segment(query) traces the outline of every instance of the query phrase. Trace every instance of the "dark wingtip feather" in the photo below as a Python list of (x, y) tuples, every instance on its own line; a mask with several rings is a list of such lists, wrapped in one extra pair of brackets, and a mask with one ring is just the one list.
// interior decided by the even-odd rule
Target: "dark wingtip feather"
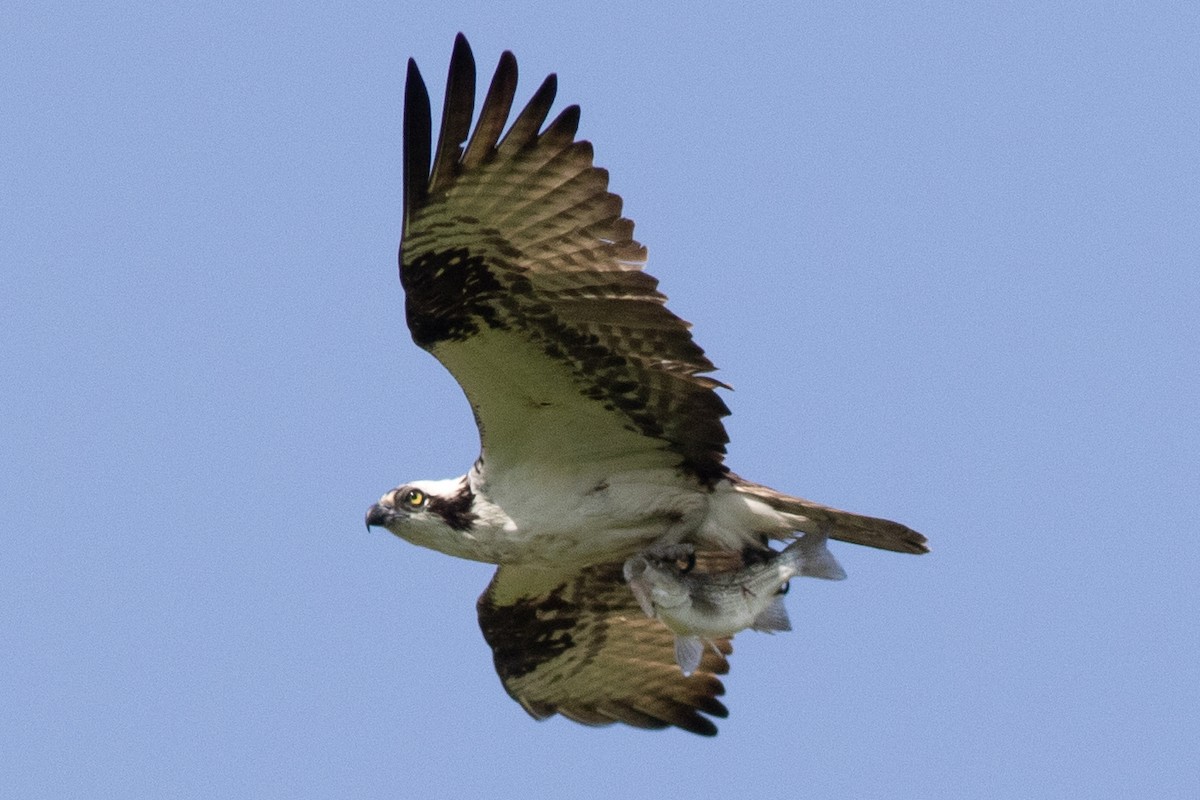
[(479, 119), (463, 156), (462, 163), (464, 170), (477, 166), (485, 161), (496, 146), (508, 117), (515, 94), (518, 78), (517, 58), (509, 51), (504, 51), (501, 56), (491, 82), (480, 113)]
[[(698, 710), (711, 716), (724, 719), (729, 716), (728, 708), (720, 701), (714, 698), (707, 698), (697, 704)], [(722, 684), (720, 693), (724, 693)]]
[(459, 33), (456, 37), (448, 72), (441, 125), (432, 172), (429, 183), (429, 192), (433, 193), (453, 181), (459, 171), (462, 147), (470, 131), (474, 108), (476, 66), (472, 51), (464, 35)]
[(557, 75), (551, 72), (543, 82), (517, 118), (499, 145), (500, 150), (506, 152), (523, 148), (535, 140), (554, 100), (557, 92)]
[[(564, 145), (573, 143), (580, 121), (580, 105), (570, 105), (562, 110), (558, 116), (548, 125), (540, 137), (548, 143), (560, 143)], [(618, 204), (617, 211), (618, 216), (620, 209), (620, 198), (613, 195)]]
[(408, 62), (404, 101), (403, 134), (403, 227), (407, 230), (412, 212), (427, 197), (432, 142), (431, 137), (431, 110), (427, 89), (414, 59), (410, 58)]

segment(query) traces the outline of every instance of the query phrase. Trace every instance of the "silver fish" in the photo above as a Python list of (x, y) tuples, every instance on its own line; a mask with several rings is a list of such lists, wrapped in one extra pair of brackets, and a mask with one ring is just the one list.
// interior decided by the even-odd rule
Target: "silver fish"
[(705, 641), (730, 636), (747, 628), (768, 632), (792, 630), (782, 599), (791, 578), (799, 576), (836, 580), (844, 579), (847, 575), (826, 547), (826, 535), (807, 533), (782, 550), (735, 571), (714, 573), (692, 571), (695, 555), (690, 545), (675, 545), (652, 549), (626, 560), (623, 569), (625, 578), (639, 604), (648, 617), (660, 619), (675, 635), (675, 653), (677, 662), (684, 674), (689, 675), (699, 666)]

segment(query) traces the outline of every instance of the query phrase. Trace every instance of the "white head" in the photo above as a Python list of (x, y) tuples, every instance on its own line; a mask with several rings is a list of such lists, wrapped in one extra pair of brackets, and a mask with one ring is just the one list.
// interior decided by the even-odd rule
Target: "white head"
[(404, 484), (386, 493), (368, 509), (365, 520), (367, 527), (378, 526), (384, 527), (395, 535), (410, 542), (454, 555), (460, 554), (462, 540), (470, 537), (470, 533), (476, 522), (475, 497), (465, 477), (441, 480), (422, 480)]

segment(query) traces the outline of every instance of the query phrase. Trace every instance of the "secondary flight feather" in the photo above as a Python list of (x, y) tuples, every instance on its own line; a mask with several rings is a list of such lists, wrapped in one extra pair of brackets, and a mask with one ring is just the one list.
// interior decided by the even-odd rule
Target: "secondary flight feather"
[(580, 108), (570, 105), (546, 124), (556, 93), (556, 76), (547, 77), (509, 125), (517, 84), (517, 60), (503, 53), (476, 118), (474, 57), (461, 33), (453, 49), (439, 131), (435, 144), (428, 91), (414, 61), (408, 61), (404, 119), (404, 199), (400, 267), (408, 326), (415, 343), (435, 356), (455, 376), (470, 404), (481, 436), (481, 454), (468, 473), (454, 479), (410, 481), (388, 492), (367, 511), (366, 521), (421, 546), (499, 566), (478, 604), (479, 621), (504, 687), (529, 713), (540, 719), (557, 713), (586, 724), (624, 723), (651, 728), (674, 726), (709, 736), (717, 731), (710, 717), (726, 716), (719, 676), (728, 670), (729, 636), (716, 636), (689, 676), (675, 665), (674, 634), (657, 619), (646, 618), (621, 572), (626, 561), (654, 548), (688, 544), (718, 576), (770, 556), (767, 543), (808, 534), (909, 553), (926, 552), (925, 537), (901, 524), (831, 508), (742, 479), (725, 465), (727, 407), (716, 390), (724, 385), (707, 374), (716, 369), (693, 340), (688, 324), (669, 311), (653, 277), (642, 270), (647, 255), (586, 141), (576, 139)]

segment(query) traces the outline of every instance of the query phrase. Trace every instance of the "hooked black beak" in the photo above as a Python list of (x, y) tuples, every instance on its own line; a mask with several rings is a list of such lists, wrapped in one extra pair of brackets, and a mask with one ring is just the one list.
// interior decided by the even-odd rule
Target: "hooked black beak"
[(377, 503), (369, 508), (365, 516), (365, 523), (368, 530), (373, 526), (379, 526), (386, 527), (387, 523), (394, 517), (394, 511)]

